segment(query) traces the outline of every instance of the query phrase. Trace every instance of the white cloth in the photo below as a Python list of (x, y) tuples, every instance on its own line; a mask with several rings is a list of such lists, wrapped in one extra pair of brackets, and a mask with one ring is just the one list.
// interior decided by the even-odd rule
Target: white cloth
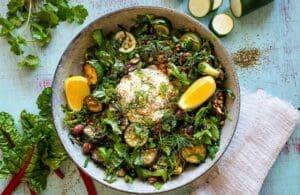
[(193, 183), (193, 188), (192, 195), (198, 195), (215, 194), (219, 195), (232, 194), (258, 194), (264, 180), (284, 145), (292, 133), (299, 119), (299, 112), (289, 104), (275, 97), (268, 95), (263, 90), (259, 90), (254, 93), (249, 93), (243, 92), (241, 95), (241, 108), (240, 117), (235, 135), (228, 149), (212, 171), (209, 174), (204, 184), (202, 179)]

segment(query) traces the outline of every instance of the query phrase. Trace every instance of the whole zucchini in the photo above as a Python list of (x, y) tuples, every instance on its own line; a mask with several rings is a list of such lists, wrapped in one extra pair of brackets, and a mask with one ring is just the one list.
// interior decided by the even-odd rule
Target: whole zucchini
[(245, 15), (267, 4), (273, 1), (274, 0), (230, 0), (230, 4), (231, 10), (234, 16), (236, 17), (240, 17)]

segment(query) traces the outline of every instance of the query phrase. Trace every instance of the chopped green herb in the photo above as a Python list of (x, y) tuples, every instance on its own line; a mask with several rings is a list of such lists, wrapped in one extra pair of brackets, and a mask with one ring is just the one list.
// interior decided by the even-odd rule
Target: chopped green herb
[[(79, 24), (83, 23), (88, 14), (87, 10), (82, 5), (70, 6), (68, 0), (49, 0), (45, 1), (23, 0), (9, 0), (7, 4), (8, 11), (6, 15), (8, 18), (0, 17), (0, 36), (4, 37), (10, 45), (13, 53), (17, 55), (22, 55), (24, 52), (24, 48), (32, 43), (37, 43), (38, 46), (43, 47), (49, 44), (52, 38), (52, 29), (56, 27), (61, 22), (66, 20), (70, 23), (74, 22)], [(36, 56), (30, 55), (26, 55), (25, 59), (21, 60), (20, 66), (27, 66), (31, 68), (35, 68), (38, 66), (40, 59)], [(25, 32), (29, 28), (31, 32), (31, 36), (27, 37)]]
[(161, 96), (165, 96), (167, 93), (168, 89), (168, 85), (167, 84), (163, 82), (164, 83), (160, 83), (159, 90), (159, 92)]

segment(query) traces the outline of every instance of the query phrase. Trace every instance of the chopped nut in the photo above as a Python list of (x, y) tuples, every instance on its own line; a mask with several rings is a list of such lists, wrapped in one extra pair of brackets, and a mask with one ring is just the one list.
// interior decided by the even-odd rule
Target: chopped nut
[(87, 126), (83, 129), (83, 133), (87, 136), (89, 137), (93, 137), (95, 135), (95, 131), (94, 127), (93, 127), (89, 125)]
[(214, 100), (213, 101), (213, 108), (214, 112), (220, 116), (224, 116), (225, 114), (223, 110), (224, 108), (224, 93), (220, 91), (220, 92), (217, 93)]
[(223, 113), (221, 108), (220, 107), (216, 107), (215, 110), (215, 112), (219, 115), (224, 115), (224, 113)]
[(125, 170), (121, 168), (121, 170), (120, 168), (117, 172), (117, 176), (122, 177), (124, 177), (126, 174)]
[(160, 70), (164, 73), (167, 74), (167, 68), (166, 64), (160, 63), (162, 64), (158, 64), (158, 66), (157, 66), (159, 70)]
[(159, 166), (157, 165), (153, 165), (152, 168), (154, 171), (159, 169)]

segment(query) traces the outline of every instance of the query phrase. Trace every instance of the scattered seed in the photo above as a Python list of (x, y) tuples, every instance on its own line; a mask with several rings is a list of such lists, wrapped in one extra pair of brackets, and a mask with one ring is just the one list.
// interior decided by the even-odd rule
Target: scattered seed
[(256, 48), (243, 48), (239, 50), (232, 55), (232, 58), (235, 64), (241, 67), (247, 67), (252, 66), (258, 64), (259, 60), (260, 60), (261, 54), (260, 50)]

